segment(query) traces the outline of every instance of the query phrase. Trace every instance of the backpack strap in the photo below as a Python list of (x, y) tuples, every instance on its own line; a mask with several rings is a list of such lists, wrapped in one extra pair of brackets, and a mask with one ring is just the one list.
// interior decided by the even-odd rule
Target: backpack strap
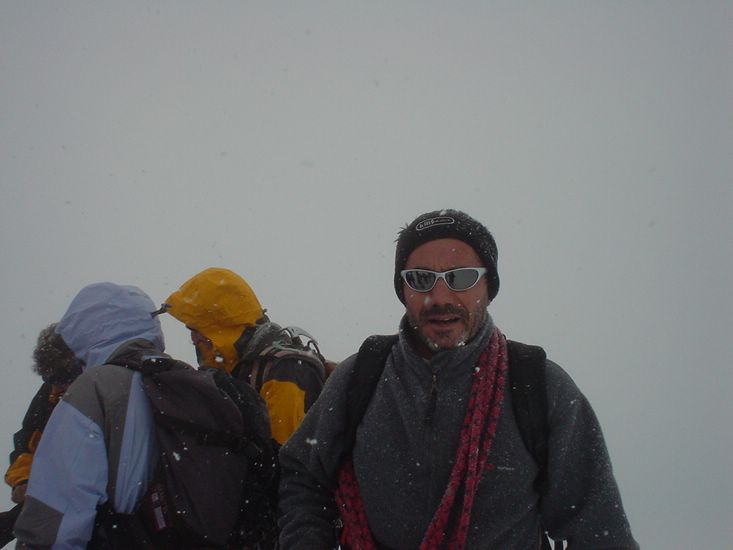
[(345, 448), (350, 455), (355, 442), (357, 429), (365, 413), (385, 366), (387, 359), (398, 339), (397, 335), (376, 335), (368, 337), (361, 346), (357, 355), (355, 368), (347, 390), (347, 430), (345, 434)]
[(509, 378), (514, 412), (522, 439), (539, 467), (538, 477), (535, 481), (535, 488), (541, 496), (547, 493), (548, 435), (549, 427), (547, 417), (547, 403), (545, 373), (546, 354), (541, 347), (528, 345), (508, 340), (509, 370)]
[[(542, 496), (548, 492), (548, 437), (549, 431), (545, 368), (546, 364), (546, 353), (541, 347), (528, 345), (514, 341), (507, 341), (509, 360), (509, 379), (513, 404), (513, 410), (523, 441), (540, 469), (534, 483), (535, 490)], [(542, 550), (562, 550), (563, 540), (556, 540), (552, 545), (546, 532), (542, 534)]]
[(323, 382), (326, 377), (325, 360), (318, 347), (317, 340), (303, 329), (293, 326), (288, 326), (271, 335), (265, 344), (261, 346), (256, 355), (236, 366), (236, 376), (247, 379), (249, 383), (256, 391), (260, 392), (264, 383), (270, 376), (270, 372), (281, 360), (293, 359), (314, 369)]

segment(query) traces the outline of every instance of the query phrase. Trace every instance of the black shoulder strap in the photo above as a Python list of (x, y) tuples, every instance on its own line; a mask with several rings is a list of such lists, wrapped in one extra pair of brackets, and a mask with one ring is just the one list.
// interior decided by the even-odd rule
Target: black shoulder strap
[[(545, 495), (548, 490), (548, 442), (549, 432), (545, 369), (546, 365), (546, 353), (541, 347), (528, 345), (513, 341), (508, 341), (509, 369), (509, 378), (514, 412), (523, 441), (536, 462), (539, 469), (534, 486), (540, 495)], [(564, 548), (562, 540), (556, 540), (552, 544), (546, 532), (542, 537), (542, 550), (558, 550)]]
[(547, 478), (546, 474), (548, 455), (548, 436), (547, 403), (545, 373), (546, 354), (541, 347), (528, 345), (508, 340), (509, 370), (509, 378), (514, 412), (523, 441), (539, 466), (539, 474), (534, 486), (540, 494), (544, 494), (547, 488), (546, 484)]
[(354, 371), (347, 390), (347, 400), (348, 412), (347, 429), (345, 435), (345, 448), (350, 453), (355, 442), (357, 429), (368, 406), (385, 366), (387, 358), (398, 339), (398, 335), (375, 335), (366, 339), (360, 348), (357, 356)]

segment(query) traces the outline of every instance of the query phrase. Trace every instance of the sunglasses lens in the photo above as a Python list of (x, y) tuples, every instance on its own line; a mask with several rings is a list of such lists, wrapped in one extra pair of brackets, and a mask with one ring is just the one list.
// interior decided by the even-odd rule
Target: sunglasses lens
[(423, 292), (429, 291), (434, 285), (436, 280), (436, 276), (433, 272), (421, 270), (409, 270), (404, 273), (404, 278), (409, 287), (416, 291)]
[(445, 281), (452, 290), (459, 291), (465, 290), (472, 287), (477, 281), (480, 275), (476, 269), (470, 268), (463, 268), (457, 269), (445, 273)]
[(482, 268), (460, 268), (441, 273), (428, 270), (418, 269), (405, 270), (401, 272), (402, 276), (409, 287), (418, 292), (427, 292), (433, 289), (436, 283), (438, 277), (443, 278), (448, 287), (454, 291), (462, 291), (473, 287), (486, 270)]

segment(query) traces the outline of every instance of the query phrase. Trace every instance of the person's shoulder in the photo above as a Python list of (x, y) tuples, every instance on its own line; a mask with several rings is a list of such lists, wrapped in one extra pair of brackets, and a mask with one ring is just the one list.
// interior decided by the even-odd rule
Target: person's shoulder
[(46, 403), (52, 391), (53, 384), (49, 381), (44, 381), (38, 388), (31, 401), (31, 405), (34, 402), (39, 402)]
[(566, 385), (570, 384), (575, 385), (573, 380), (566, 370), (553, 360), (547, 358), (545, 361), (545, 367), (546, 377), (548, 384), (561, 385)]
[(107, 384), (131, 379), (134, 375), (136, 371), (130, 368), (124, 366), (113, 364), (104, 364), (99, 366), (87, 369), (79, 376), (75, 382), (80, 380), (83, 382), (99, 384)]
[(361, 378), (358, 373), (367, 368), (379, 368), (366, 364), (370, 361), (375, 361), (377, 356), (386, 360), (397, 342), (397, 335), (374, 335), (365, 339), (360, 345), (358, 351), (349, 356), (338, 364), (333, 370), (327, 382), (334, 380), (333, 384), (342, 387), (348, 386), (354, 377)]
[(548, 358), (545, 362), (545, 375), (548, 391), (553, 392), (562, 392), (579, 393), (580, 391), (575, 382), (567, 370), (554, 361)]
[(588, 400), (567, 371), (557, 363), (548, 359), (546, 363), (546, 392), (551, 421), (566, 422), (574, 418), (592, 413), (592, 408)]
[[(542, 365), (544, 372), (544, 377), (545, 393), (551, 410), (555, 408), (558, 404), (565, 402), (572, 404), (583, 397), (579, 389), (570, 375), (561, 365), (549, 358), (547, 350), (544, 347), (513, 341), (510, 344), (514, 351), (514, 357), (518, 354), (526, 358), (544, 358)], [(512, 356), (511, 349), (510, 351), (510, 358)]]
[(339, 362), (333, 369), (328, 379), (335, 376), (343, 377), (348, 373), (353, 372), (355, 367), (358, 354), (354, 353), (345, 359)]
[(546, 383), (548, 388), (557, 386), (574, 385), (573, 381), (569, 374), (557, 363), (549, 358), (549, 354), (544, 347), (536, 344), (531, 344), (509, 339), (508, 343), (510, 360), (513, 358), (520, 358), (526, 362), (530, 360), (532, 365), (538, 364), (539, 360), (544, 359), (544, 371)]
[(117, 365), (106, 364), (86, 369), (77, 377), (64, 394), (63, 401), (78, 407), (93, 401), (101, 400), (103, 401), (124, 395), (129, 395), (132, 378), (137, 374), (133, 370)]

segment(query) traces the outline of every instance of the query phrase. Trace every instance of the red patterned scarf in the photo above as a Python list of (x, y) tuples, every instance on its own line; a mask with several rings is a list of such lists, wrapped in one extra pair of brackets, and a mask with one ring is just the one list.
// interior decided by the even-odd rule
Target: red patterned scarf
[[(465, 546), (475, 495), (488, 458), (496, 428), (503, 399), (507, 368), (507, 349), (505, 339), (498, 329), (494, 328), (489, 344), (480, 357), (475, 371), (468, 405), (461, 432), (454, 466), (445, 492), (420, 545), (420, 550), (438, 550), (445, 548), (462, 550)], [(375, 550), (376, 546), (369, 528), (365, 510), (352, 462), (348, 460), (342, 466), (339, 472), (336, 499), (344, 526), (341, 545), (351, 550)], [(462, 495), (462, 502), (456, 502), (457, 495)], [(457, 514), (457, 521), (449, 522)]]

